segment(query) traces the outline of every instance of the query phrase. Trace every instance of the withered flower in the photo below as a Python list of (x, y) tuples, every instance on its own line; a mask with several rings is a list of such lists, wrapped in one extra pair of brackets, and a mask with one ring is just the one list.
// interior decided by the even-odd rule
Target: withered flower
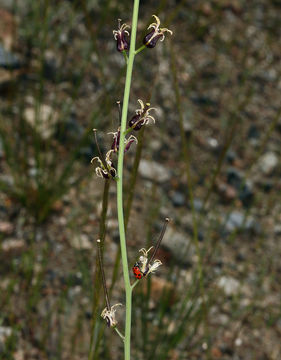
[(117, 174), (117, 172), (111, 160), (111, 156), (114, 151), (115, 150), (110, 150), (106, 153), (105, 160), (100, 150), (100, 148), (98, 144), (96, 133), (96, 129), (93, 129), (94, 133), (95, 140), (99, 155), (99, 156), (94, 157), (91, 161), (92, 164), (95, 160), (97, 160), (100, 166), (95, 169), (96, 173), (98, 177), (101, 177), (106, 179), (115, 178)]
[(130, 27), (126, 24), (125, 23), (121, 25), (121, 19), (118, 19), (118, 30), (113, 30), (113, 34), (114, 38), (117, 42), (117, 49), (120, 53), (121, 52), (125, 50), (129, 50), (129, 43), (127, 39), (126, 40), (126, 36), (129, 36), (129, 32), (126, 29)]
[(155, 119), (148, 113), (152, 110), (156, 110), (157, 109), (153, 108), (148, 107), (151, 105), (148, 103), (144, 104), (142, 100), (138, 99), (138, 101), (140, 104), (141, 108), (135, 111), (136, 115), (134, 115), (131, 119), (128, 124), (132, 129), (137, 131), (140, 130), (142, 126), (148, 124), (151, 119), (155, 124)]
[(114, 151), (113, 150), (109, 150), (106, 154), (105, 161), (104, 161), (99, 157), (94, 157), (91, 161), (92, 164), (96, 159), (99, 162), (100, 166), (95, 169), (96, 173), (98, 177), (102, 177), (106, 179), (112, 178), (116, 177), (117, 173), (115, 168), (114, 167), (110, 158), (112, 153), (114, 153)]
[(113, 327), (117, 325), (117, 321), (115, 317), (115, 311), (116, 313), (115, 307), (120, 306), (122, 306), (123, 305), (119, 303), (114, 305), (110, 308), (110, 311), (107, 307), (105, 308), (104, 309), (101, 314), (101, 317), (106, 320), (108, 327)]
[(140, 249), (139, 252), (140, 252), (144, 255), (141, 255), (139, 258), (140, 269), (145, 276), (146, 276), (150, 273), (154, 273), (161, 264), (162, 266), (162, 262), (160, 260), (156, 259), (152, 259), (149, 261), (153, 263), (148, 263), (148, 255), (149, 251), (154, 247), (152, 247), (147, 250), (144, 248)]
[(151, 29), (153, 29), (144, 37), (143, 42), (144, 45), (149, 48), (153, 48), (155, 47), (158, 40), (163, 41), (165, 38), (165, 32), (167, 32), (171, 34), (172, 35), (173, 34), (172, 31), (166, 28), (160, 28), (160, 19), (155, 15), (151, 15), (155, 18), (156, 22), (149, 25), (148, 30)]

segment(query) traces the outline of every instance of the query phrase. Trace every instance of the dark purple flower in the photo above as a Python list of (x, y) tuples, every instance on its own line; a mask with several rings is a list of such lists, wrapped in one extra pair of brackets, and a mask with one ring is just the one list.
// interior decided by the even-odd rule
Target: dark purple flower
[(142, 100), (138, 99), (138, 101), (140, 104), (141, 108), (136, 110), (136, 115), (135, 115), (129, 120), (128, 124), (132, 129), (137, 131), (140, 130), (142, 126), (148, 124), (151, 119), (155, 124), (155, 119), (148, 113), (152, 110), (155, 110), (155, 108), (150, 108), (149, 106), (151, 105), (148, 103), (144, 104)]
[(126, 24), (121, 25), (121, 19), (118, 19), (118, 30), (114, 30), (113, 33), (114, 37), (117, 42), (117, 49), (120, 53), (121, 52), (125, 50), (129, 50), (129, 43), (127, 39), (126, 40), (126, 36), (129, 36), (129, 33), (126, 29), (130, 27)]
[(144, 45), (149, 48), (154, 48), (156, 45), (158, 40), (163, 41), (165, 38), (164, 32), (169, 32), (172, 36), (172, 31), (166, 28), (160, 28), (160, 22), (159, 18), (155, 15), (152, 16), (156, 19), (156, 23), (153, 23), (149, 25), (148, 29), (153, 29), (144, 37), (143, 42)]

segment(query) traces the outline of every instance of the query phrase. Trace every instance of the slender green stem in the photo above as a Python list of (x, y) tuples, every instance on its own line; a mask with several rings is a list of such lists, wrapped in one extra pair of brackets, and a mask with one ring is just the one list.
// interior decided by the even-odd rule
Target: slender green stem
[(129, 57), (127, 67), (125, 86), (123, 101), (122, 114), (120, 130), (120, 140), (117, 171), (118, 175), (117, 182), (117, 206), (121, 252), (123, 272), (126, 295), (126, 315), (125, 328), (124, 351), (124, 360), (130, 360), (130, 349), (131, 325), (132, 290), (130, 283), (127, 254), (126, 244), (125, 229), (123, 207), (123, 172), (124, 150), (124, 142), (127, 118), (129, 100), (131, 83), (135, 51), (135, 47), (137, 27), (139, 4), (139, 0), (134, 0), (133, 16)]
[(114, 327), (114, 329), (123, 341), (124, 341), (125, 337), (124, 336), (119, 330), (117, 327)]
[(135, 55), (136, 55), (145, 49), (147, 47), (144, 45), (143, 44), (140, 48), (135, 51)]
[(131, 289), (133, 290), (135, 286), (139, 283), (139, 280), (137, 280), (132, 284)]
[(127, 65), (128, 63), (128, 57), (126, 51), (125, 50), (121, 53), (123, 53), (124, 58), (126, 62)]

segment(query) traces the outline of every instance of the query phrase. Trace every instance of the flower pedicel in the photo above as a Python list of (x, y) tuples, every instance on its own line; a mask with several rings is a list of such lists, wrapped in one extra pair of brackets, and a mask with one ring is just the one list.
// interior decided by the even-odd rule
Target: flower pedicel
[(106, 320), (108, 328), (109, 327), (114, 327), (117, 325), (117, 321), (115, 317), (115, 312), (116, 312), (115, 308), (118, 306), (123, 306), (120, 303), (116, 304), (111, 307), (110, 304), (107, 288), (106, 283), (103, 264), (101, 252), (101, 243), (99, 238), (97, 241), (97, 249), (100, 268), (100, 269), (104, 291), (106, 306), (103, 310), (101, 314), (101, 317)]

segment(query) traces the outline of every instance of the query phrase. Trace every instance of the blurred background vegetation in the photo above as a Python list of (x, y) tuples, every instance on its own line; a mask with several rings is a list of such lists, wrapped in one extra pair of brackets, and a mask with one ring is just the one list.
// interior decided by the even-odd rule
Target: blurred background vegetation
[[(133, 310), (133, 358), (138, 360), (237, 359), (280, 359), (281, 310), (280, 306), (281, 196), (280, 41), (281, 6), (279, 0), (167, 0), (149, 1), (141, 0), (138, 39), (140, 45), (153, 13), (159, 16), (163, 25), (175, 33), (154, 49), (146, 49), (136, 57), (130, 105), (130, 117), (138, 106), (137, 99), (149, 100), (156, 109), (156, 125), (146, 127), (139, 133), (139, 144), (126, 155), (125, 170), (127, 239), (130, 265), (136, 261), (139, 248), (153, 245), (166, 215), (173, 219), (157, 256), (165, 263), (155, 276), (142, 282), (135, 292)], [(130, 23), (133, 1), (91, 0), (32, 1), (0, 0), (0, 335), (0, 359), (103, 359), (114, 360), (122, 358), (122, 345), (118, 336), (106, 327), (99, 317), (104, 305), (96, 263), (95, 239), (104, 235), (104, 262), (112, 303), (125, 302), (120, 262), (115, 183), (104, 188), (103, 180), (96, 178), (90, 159), (97, 154), (91, 130), (97, 127), (100, 145), (104, 151), (111, 145), (111, 136), (106, 134), (118, 127), (117, 100), (122, 100), (125, 68), (123, 57), (117, 51), (111, 31), (117, 28), (117, 18)], [(119, 310), (117, 315), (121, 329), (124, 321), (124, 309)], [(100, 218), (106, 213), (106, 233)]]

